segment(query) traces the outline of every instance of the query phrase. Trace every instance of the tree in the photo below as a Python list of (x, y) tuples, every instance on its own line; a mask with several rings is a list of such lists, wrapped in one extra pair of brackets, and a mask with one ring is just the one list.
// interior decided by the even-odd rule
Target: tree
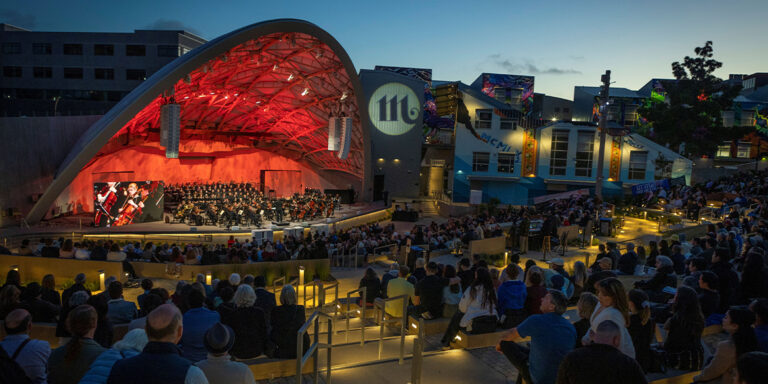
[(667, 144), (676, 150), (682, 142), (686, 144), (686, 152), (695, 155), (712, 155), (721, 142), (739, 139), (749, 132), (749, 127), (723, 127), (722, 112), (732, 108), (734, 99), (739, 93), (741, 86), (731, 86), (713, 75), (714, 71), (722, 67), (722, 63), (713, 58), (712, 41), (707, 41), (704, 46), (695, 48), (695, 57), (686, 56), (682, 62), (672, 62), (672, 71), (676, 81), (662, 81), (664, 100), (652, 99), (637, 110), (646, 124), (641, 133), (662, 144)]

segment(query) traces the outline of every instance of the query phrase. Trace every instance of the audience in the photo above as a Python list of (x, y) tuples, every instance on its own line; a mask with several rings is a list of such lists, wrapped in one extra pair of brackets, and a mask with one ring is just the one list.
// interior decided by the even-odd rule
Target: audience
[(762, 384), (765, 379), (766, 372), (768, 372), (768, 353), (762, 352), (749, 352), (740, 357), (737, 362), (737, 368), (734, 377), (735, 377), (733, 383), (738, 384)]
[(100, 354), (92, 364), (87, 372), (80, 382), (80, 384), (106, 384), (108, 380), (110, 372), (117, 361), (136, 356), (141, 353), (148, 342), (148, 338), (144, 329), (133, 329), (124, 335), (122, 339), (114, 344), (111, 348)]
[(206, 355), (206, 351), (204, 345), (204, 340), (205, 332), (214, 324), (220, 321), (220, 315), (216, 312), (208, 309), (203, 306), (205, 299), (204, 295), (200, 290), (192, 289), (188, 292), (187, 301), (189, 308), (183, 315), (183, 326), (184, 332), (179, 343), (182, 350), (182, 356), (190, 361), (195, 362), (205, 359)]
[(667, 335), (662, 347), (668, 356), (668, 364), (672, 367), (684, 370), (695, 370), (700, 369), (703, 358), (703, 352), (701, 344), (701, 336), (705, 323), (695, 291), (689, 287), (681, 286), (677, 291), (673, 304), (673, 314), (664, 325)]
[(557, 384), (580, 384), (584, 383), (605, 384), (623, 383), (630, 384), (639, 384), (648, 382), (641, 367), (638, 362), (620, 351), (622, 332), (623, 327), (612, 320), (606, 320), (598, 324), (591, 336), (591, 343), (584, 347), (573, 350), (564, 357), (559, 367), (557, 375)]
[(590, 319), (599, 302), (598, 297), (589, 292), (583, 292), (580, 296), (577, 303), (577, 311), (579, 318), (579, 320), (573, 323), (576, 333), (576, 347), (580, 347), (583, 346), (582, 339), (588, 332), (590, 328)]
[(541, 303), (544, 297), (547, 293), (547, 288), (543, 284), (543, 271), (538, 267), (534, 266), (529, 269), (527, 273), (526, 283), (526, 289), (525, 310), (528, 315), (537, 314), (541, 314)]
[(758, 343), (752, 325), (755, 319), (754, 314), (746, 308), (732, 307), (726, 314), (722, 324), (723, 328), (730, 336), (727, 340), (720, 342), (712, 359), (705, 365), (700, 374), (694, 377), (694, 382), (704, 382), (719, 379), (719, 383), (728, 384), (734, 382), (733, 372), (737, 362), (738, 358), (746, 353), (754, 351), (758, 349)]
[[(392, 298), (400, 296), (406, 296), (406, 305), (408, 304), (408, 300), (412, 300), (415, 295), (415, 287), (407, 279), (409, 272), (409, 268), (404, 265), (400, 266), (398, 278), (390, 279), (387, 285), (387, 297)], [(403, 316), (403, 309), (404, 303), (400, 300), (387, 301), (385, 308), (385, 312), (390, 316), (394, 318), (399, 318)]]
[(93, 361), (106, 350), (93, 339), (96, 331), (98, 316), (96, 311), (91, 305), (80, 305), (69, 312), (67, 318), (67, 329), (73, 337), (66, 344), (52, 351), (48, 363), (48, 382), (52, 384), (77, 384), (86, 373)]
[[(458, 310), (458, 306), (463, 294), (461, 283), (453, 284), (443, 287), (442, 297), (443, 309), (442, 317), (451, 319)], [(450, 280), (458, 277), (457, 275), (456, 268), (452, 265), (446, 265), (443, 270), (443, 277)]]
[(644, 372), (648, 372), (652, 365), (651, 344), (654, 338), (655, 324), (652, 318), (648, 296), (642, 290), (634, 289), (628, 292), (628, 301), (630, 314), (628, 330), (635, 350), (635, 358), (642, 368)]
[[(296, 292), (292, 285), (284, 285), (281, 291), (280, 300), (281, 305), (274, 308), (271, 315), (271, 330), (270, 339), (276, 348), (272, 353), (274, 358), (295, 359), (297, 351), (297, 332), (303, 325), (306, 320), (304, 306), (298, 305), (298, 301)], [(310, 343), (309, 335), (305, 333), (303, 339), (303, 352), (306, 353)]]
[(47, 377), (47, 366), (51, 352), (50, 346), (47, 342), (30, 338), (30, 333), (33, 327), (31, 314), (27, 311), (23, 309), (17, 309), (12, 311), (5, 317), (3, 326), (6, 334), (5, 338), (0, 342), (0, 346), (7, 356), (12, 360), (16, 362), (30, 381), (35, 384), (46, 383)]
[[(450, 343), (460, 330), (465, 330), (470, 333), (482, 333), (493, 332), (496, 328), (498, 318), (496, 310), (496, 293), (493, 286), (488, 269), (484, 268), (477, 268), (475, 277), (470, 287), (466, 289), (459, 304), (458, 311), (454, 314), (442, 339), (442, 343), (445, 348), (449, 348)], [(482, 328), (474, 320), (482, 317), (487, 317), (492, 318), (491, 325), (489, 330), (485, 328), (487, 323), (483, 322)]]
[(123, 299), (123, 285), (118, 280), (110, 283), (107, 290), (110, 298), (108, 302), (108, 311), (107, 316), (112, 324), (125, 324), (130, 322), (137, 317), (138, 313), (135, 303)]
[(498, 299), (498, 313), (502, 315), (500, 321), (502, 328), (507, 329), (515, 327), (519, 324), (526, 318), (525, 305), (527, 294), (527, 288), (523, 282), (517, 279), (520, 272), (516, 265), (511, 264), (503, 270), (506, 276), (506, 280), (498, 289), (497, 295)]
[(246, 284), (242, 284), (238, 288), (233, 298), (235, 309), (226, 316), (222, 316), (221, 322), (230, 327), (229, 330), (234, 332), (234, 343), (230, 350), (230, 354), (235, 358), (239, 360), (251, 359), (259, 356), (263, 354), (267, 340), (267, 329), (266, 320), (264, 312), (261, 308), (254, 306), (256, 299), (256, 295), (252, 287)]
[(635, 358), (635, 352), (631, 337), (627, 329), (629, 322), (629, 307), (627, 295), (621, 282), (615, 278), (609, 278), (600, 281), (598, 284), (598, 299), (599, 303), (596, 308), (590, 319), (590, 330), (582, 339), (582, 344), (587, 345), (590, 343), (593, 335), (596, 331), (598, 325), (607, 320), (610, 320), (619, 325), (621, 334), (620, 341), (619, 350), (623, 353), (630, 357)]
[[(358, 288), (362, 288), (365, 287), (365, 294), (366, 300), (365, 305), (372, 306), (375, 299), (381, 297), (382, 284), (376, 273), (371, 267), (367, 268), (364, 276), (360, 281)], [(362, 296), (362, 292), (360, 295)]]
[[(253, 374), (249, 367), (243, 363), (232, 361), (228, 353), (234, 346), (237, 342), (237, 336), (234, 330), (221, 323), (216, 323), (206, 332), (204, 340), (205, 346), (208, 353), (207, 358), (194, 364), (202, 370), (210, 384), (254, 384), (255, 382)], [(245, 287), (245, 286), (238, 287), (238, 292)]]

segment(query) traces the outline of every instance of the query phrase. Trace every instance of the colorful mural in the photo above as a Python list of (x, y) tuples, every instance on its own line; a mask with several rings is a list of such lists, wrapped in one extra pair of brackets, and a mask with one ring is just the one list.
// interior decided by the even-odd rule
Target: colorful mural
[(535, 137), (535, 129), (524, 129), (522, 165), (522, 175), (526, 177), (534, 177), (535, 175), (536, 164), (537, 144)]
[(532, 112), (533, 107), (534, 85), (534, 78), (529, 76), (522, 76), (498, 74), (484, 74), (481, 92), (495, 99), (495, 88), (506, 88), (505, 103), (512, 104), (512, 96), (513, 90), (520, 91), (520, 101), (523, 114), (527, 116)]
[(618, 181), (620, 177), (621, 161), (621, 150), (622, 136), (611, 136), (611, 144), (609, 170), (608, 175), (609, 181)]

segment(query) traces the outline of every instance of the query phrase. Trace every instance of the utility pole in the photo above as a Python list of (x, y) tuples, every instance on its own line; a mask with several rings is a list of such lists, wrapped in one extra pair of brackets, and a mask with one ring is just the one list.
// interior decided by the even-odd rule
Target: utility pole
[(602, 194), (603, 180), (604, 154), (607, 132), (606, 124), (607, 120), (607, 108), (609, 97), (610, 77), (611, 71), (607, 69), (605, 73), (600, 77), (603, 84), (601, 88), (599, 104), (600, 116), (598, 128), (600, 132), (600, 142), (598, 154), (598, 162), (595, 189), (595, 193), (602, 203), (603, 198)]

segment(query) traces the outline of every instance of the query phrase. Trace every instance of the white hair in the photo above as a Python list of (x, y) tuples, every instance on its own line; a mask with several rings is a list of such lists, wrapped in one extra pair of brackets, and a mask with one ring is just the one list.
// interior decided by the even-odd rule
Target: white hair
[(296, 305), (298, 300), (296, 292), (293, 286), (289, 284), (284, 285), (281, 291), (280, 300), (281, 305)]
[(232, 273), (229, 278), (229, 282), (234, 286), (236, 286), (240, 284), (241, 278), (239, 274), (237, 273)]
[(243, 308), (253, 306), (256, 300), (256, 295), (253, 289), (249, 284), (243, 284), (238, 287), (236, 292), (233, 298), (233, 302), (235, 306), (239, 308)]
[(134, 329), (125, 334), (123, 338), (119, 341), (113, 345), (113, 348), (119, 351), (128, 350), (133, 350), (138, 352), (142, 351), (148, 342), (148, 338), (146, 333), (144, 329), (138, 328), (140, 329)]
[(660, 267), (672, 267), (674, 264), (672, 260), (668, 257), (666, 256), (660, 255), (656, 257), (656, 262), (660, 264)]

